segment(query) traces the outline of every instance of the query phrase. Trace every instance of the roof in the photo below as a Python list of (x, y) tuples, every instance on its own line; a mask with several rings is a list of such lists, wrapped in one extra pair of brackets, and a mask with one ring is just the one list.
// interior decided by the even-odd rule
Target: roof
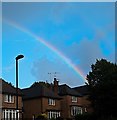
[(23, 94), (24, 94), (23, 98), (24, 100), (29, 99), (43, 97), (45, 97), (57, 99), (61, 99), (61, 97), (57, 95), (50, 89), (48, 87), (38, 83), (36, 83), (36, 84), (32, 86), (29, 88), (22, 89)]
[(86, 85), (82, 86), (81, 86), (73, 88), (75, 90), (81, 94), (84, 95), (89, 95), (89, 93), (88, 86)]
[(59, 95), (62, 96), (66, 95), (77, 96), (81, 97), (81, 94), (80, 94), (75, 90), (71, 88), (67, 85), (65, 84), (61, 85), (59, 85)]
[[(0, 88), (0, 93), (5, 94), (9, 94), (16, 95), (16, 89), (12, 84), (7, 82), (1, 78), (0, 79), (0, 86), (1, 90)], [(18, 89), (18, 95), (22, 95), (22, 93), (20, 89)]]

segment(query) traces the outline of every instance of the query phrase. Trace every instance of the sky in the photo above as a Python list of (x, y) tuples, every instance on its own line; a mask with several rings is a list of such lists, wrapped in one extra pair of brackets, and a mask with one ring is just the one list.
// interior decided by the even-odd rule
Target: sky
[(60, 84), (67, 84), (72, 87), (79, 86), (85, 84), (86, 80), (86, 76), (89, 72), (91, 70), (90, 66), (96, 62), (96, 59), (104, 58), (112, 62), (115, 62), (115, 2), (99, 2), (95, 3), (83, 2), (55, 2), (19, 2), (3, 2), (2, 5), (2, 78), (11, 83), (15, 86), (15, 57), (20, 54), (23, 54), (25, 57), (19, 61), (19, 87), (24, 88), (28, 87), (36, 81), (44, 81), (49, 83), (53, 82), (53, 78), (56, 76)]

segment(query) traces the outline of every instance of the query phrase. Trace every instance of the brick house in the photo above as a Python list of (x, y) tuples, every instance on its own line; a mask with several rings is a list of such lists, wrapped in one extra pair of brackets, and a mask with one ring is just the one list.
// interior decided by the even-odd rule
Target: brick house
[(82, 94), (82, 100), (83, 112), (86, 113), (88, 112), (89, 113), (93, 112), (93, 110), (91, 106), (91, 103), (88, 98), (90, 93), (89, 94), (88, 86), (86, 85), (82, 86), (81, 86), (73, 88), (75, 90), (81, 94)]
[(64, 84), (63, 85), (59, 85), (59, 94), (62, 98), (61, 102), (61, 106), (62, 114), (61, 113), (62, 118), (67, 119), (72, 118), (76, 115), (78, 114), (82, 114), (83, 113), (82, 108), (82, 98), (81, 94), (80, 94), (76, 91), (68, 86), (69, 85)]
[[(55, 84), (55, 88), (53, 88), (48, 84), (43, 83), (45, 84), (43, 84), (39, 82), (32, 85), (32, 86), (28, 88), (22, 89), (23, 95), (24, 93), (23, 100), (24, 115), (24, 119), (32, 119), (30, 118), (35, 119), (37, 116), (38, 118), (38, 115), (42, 114), (46, 114), (48, 119), (60, 117), (61, 116), (61, 112), (60, 103), (61, 97), (57, 95), (54, 91), (58, 90), (57, 89)], [(48, 85), (50, 86), (47, 86)]]
[(54, 79), (54, 83), (52, 84), (42, 82), (38, 82), (34, 84), (30, 87), (28, 88), (22, 89), (23, 95), (24, 93), (23, 99), (24, 117), (24, 119), (30, 119), (34, 118), (34, 119), (39, 115), (44, 113), (46, 114), (48, 119), (54, 118), (61, 117), (65, 119), (74, 118), (74, 116), (78, 114), (82, 114), (84, 113), (86, 109), (84, 108), (87, 106), (88, 102), (85, 102), (85, 98), (83, 93), (79, 90), (78, 92), (77, 89), (78, 88), (72, 88), (65, 84), (61, 85), (59, 85), (55, 77)]
[(10, 84), (12, 83), (8, 83), (4, 80), (0, 78), (1, 89), (0, 90), (0, 97), (2, 101), (1, 106), (1, 117), (3, 120), (5, 119), (9, 119), (7, 118), (11, 119), (15, 119), (16, 118), (16, 114), (18, 114), (18, 119), (21, 119), (22, 117), (22, 94), (19, 88), (18, 91), (18, 110), (16, 110), (16, 91), (15, 87)]

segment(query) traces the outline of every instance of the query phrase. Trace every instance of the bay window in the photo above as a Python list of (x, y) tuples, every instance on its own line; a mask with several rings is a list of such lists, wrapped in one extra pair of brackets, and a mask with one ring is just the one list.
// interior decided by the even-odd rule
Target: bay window
[(82, 108), (77, 106), (72, 106), (71, 109), (71, 115), (74, 116), (78, 114), (82, 114)]

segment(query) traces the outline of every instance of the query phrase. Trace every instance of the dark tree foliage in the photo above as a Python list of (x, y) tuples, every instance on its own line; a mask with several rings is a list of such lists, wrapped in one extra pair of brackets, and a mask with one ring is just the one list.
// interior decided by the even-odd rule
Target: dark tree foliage
[(89, 99), (92, 101), (92, 105), (94, 109), (94, 111), (97, 115), (102, 116), (116, 116), (117, 112), (117, 64), (114, 64), (104, 59), (100, 59), (102, 60), (97, 60), (96, 63), (91, 65), (91, 68), (92, 70), (87, 76), (88, 85), (89, 89), (90, 95)]
[(41, 81), (39, 82), (35, 82), (30, 86), (33, 87), (37, 85), (40, 85), (48, 87), (52, 86), (51, 85), (51, 84)]

